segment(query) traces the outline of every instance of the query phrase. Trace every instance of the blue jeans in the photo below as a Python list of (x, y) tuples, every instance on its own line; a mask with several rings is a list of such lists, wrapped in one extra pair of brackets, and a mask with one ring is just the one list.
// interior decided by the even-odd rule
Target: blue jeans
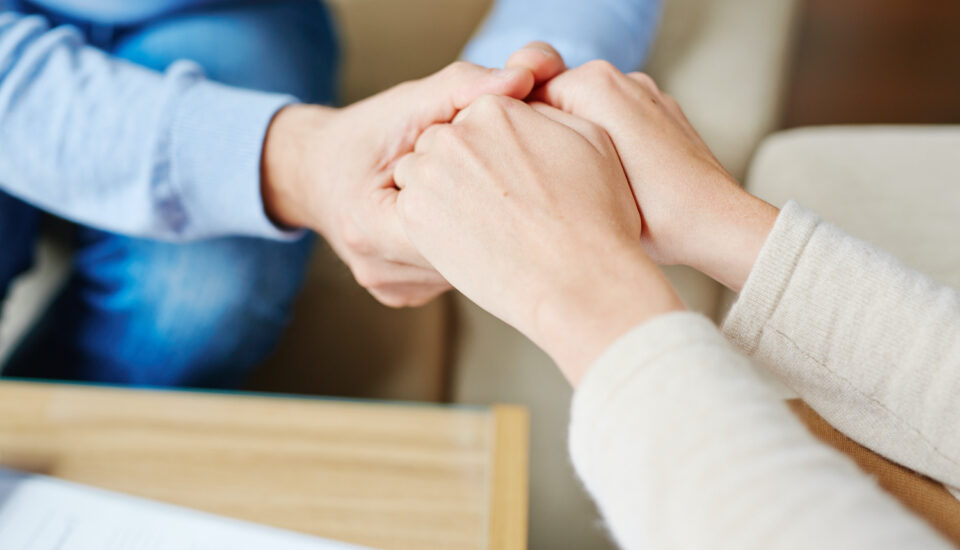
[[(157, 386), (233, 387), (241, 383), (248, 371), (269, 353), (286, 325), (294, 298), (301, 283), (313, 239), (282, 243), (250, 238), (226, 238), (183, 244), (172, 244), (117, 235), (82, 226), (73, 227), (76, 249), (70, 280), (38, 326), (14, 354), (4, 375)], [(191, 59), (204, 68), (210, 78), (231, 85), (292, 94), (308, 102), (333, 103), (337, 84), (338, 49), (331, 18), (317, 0), (239, 1), (164, 16), (132, 28), (107, 27), (58, 17), (21, 2), (22, 9), (42, 13), (55, 22), (75, 24), (86, 33), (92, 45), (146, 67), (161, 70), (177, 59)], [(12, 279), (30, 266), (41, 213), (0, 191), (0, 300)]]

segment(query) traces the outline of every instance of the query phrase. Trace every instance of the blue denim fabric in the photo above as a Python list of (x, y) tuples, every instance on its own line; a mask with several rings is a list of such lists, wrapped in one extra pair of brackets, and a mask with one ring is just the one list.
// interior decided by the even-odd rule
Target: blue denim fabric
[(17, 275), (30, 267), (33, 259), (34, 239), (37, 229), (39, 213), (36, 209), (29, 205), (0, 191), (0, 301), (5, 296), (10, 282)]
[[(230, 238), (175, 244), (127, 237), (79, 226), (75, 230), (77, 249), (69, 283), (40, 324), (7, 365), (4, 375), (158, 386), (233, 387), (271, 350), (286, 324), (314, 239), (307, 237), (291, 244), (252, 238)], [(334, 103), (337, 84), (338, 47), (333, 25), (326, 8), (314, 0), (291, 0), (268, 2), (236, 2), (166, 15), (131, 28), (96, 25), (41, 12), (55, 22), (77, 24), (96, 46), (135, 63), (160, 70), (177, 59), (191, 59), (203, 67), (211, 79), (232, 85), (292, 94), (307, 102)], [(36, 209), (0, 193), (0, 298), (10, 280), (29, 265), (31, 249), (36, 236)], [(23, 2), (22, 9), (40, 11)]]

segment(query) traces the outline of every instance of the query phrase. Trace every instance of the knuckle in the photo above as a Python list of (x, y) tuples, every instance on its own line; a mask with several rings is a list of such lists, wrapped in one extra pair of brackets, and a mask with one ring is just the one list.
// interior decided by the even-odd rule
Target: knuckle
[(454, 78), (461, 77), (471, 74), (475, 71), (477, 67), (475, 64), (462, 60), (458, 60), (450, 64), (441, 71), (447, 75)]
[(441, 146), (460, 143), (464, 137), (464, 133), (462, 128), (451, 124), (441, 126), (437, 126), (434, 131), (435, 133), (434, 137), (437, 144)]
[[(471, 111), (470, 115), (477, 115), (479, 118), (489, 120), (505, 119), (513, 106), (511, 99), (503, 96), (488, 94), (480, 97), (470, 106)], [(459, 133), (456, 137), (462, 140), (466, 136), (465, 129), (459, 128)]]
[(637, 72), (630, 75), (631, 80), (639, 84), (643, 94), (647, 95), (654, 103), (660, 102), (665, 104), (667, 95), (662, 92), (654, 79), (646, 73)]
[(443, 155), (448, 153), (452, 150), (463, 148), (466, 140), (466, 129), (460, 125), (449, 124), (441, 126), (438, 126), (431, 130), (431, 134), (429, 137), (429, 145), (425, 148), (421, 148), (422, 164), (417, 168), (422, 176), (427, 172), (435, 170), (438, 165), (442, 163)]
[(658, 89), (656, 83), (652, 77), (646, 73), (640, 72), (635, 72), (630, 74), (630, 77), (637, 82), (649, 87), (652, 89)]
[[(446, 151), (457, 150), (462, 150), (471, 148), (469, 135), (470, 131), (468, 128), (460, 126), (451, 126), (444, 131), (440, 136), (440, 142)], [(438, 166), (443, 166), (443, 164), (438, 163)]]
[(583, 65), (581, 70), (595, 77), (606, 78), (611, 78), (622, 74), (613, 64), (605, 60), (593, 60)]
[(474, 103), (476, 107), (477, 111), (484, 113), (492, 113), (504, 111), (506, 108), (505, 104), (506, 100), (501, 96), (491, 94), (487, 94), (478, 98)]

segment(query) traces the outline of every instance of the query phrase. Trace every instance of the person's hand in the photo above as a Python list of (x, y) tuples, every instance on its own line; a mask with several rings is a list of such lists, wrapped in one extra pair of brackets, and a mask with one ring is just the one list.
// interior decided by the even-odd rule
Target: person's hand
[(442, 275), (469, 298), (527, 335), (550, 354), (575, 385), (586, 367), (617, 337), (654, 315), (682, 307), (666, 280), (640, 247), (641, 220), (616, 152), (607, 134), (597, 126), (542, 104), (529, 105), (506, 97), (484, 96), (460, 113), (453, 123), (433, 126), (417, 140), (415, 152), (400, 159), (393, 176), (401, 189), (397, 203), (400, 219), (411, 241)]
[(524, 99), (535, 85), (532, 73), (539, 65), (495, 71), (460, 61), (427, 78), (402, 84), (347, 108), (333, 109), (308, 105), (292, 105), (281, 110), (272, 121), (264, 146), (262, 192), (267, 213), (276, 223), (292, 227), (308, 227), (322, 234), (352, 271), (357, 281), (382, 302), (391, 306), (421, 305), (450, 286), (409, 243), (396, 215), (397, 190), (392, 179), (395, 160), (412, 149), (421, 132), (432, 124), (448, 121), (482, 94), (500, 94)]
[(644, 230), (641, 240), (645, 249), (657, 263), (690, 265), (735, 290), (742, 287), (776, 218), (777, 210), (743, 190), (714, 156), (687, 119), (675, 100), (662, 92), (649, 76), (639, 73), (625, 75), (608, 63), (596, 61), (558, 75), (534, 92), (534, 96), (568, 113), (588, 119), (604, 128), (615, 144), (644, 219)]
[(511, 69), (528, 69), (534, 76), (535, 84), (539, 86), (567, 70), (566, 65), (562, 57), (556, 49), (548, 43), (540, 41), (534, 41), (513, 53), (506, 63), (504, 68)]

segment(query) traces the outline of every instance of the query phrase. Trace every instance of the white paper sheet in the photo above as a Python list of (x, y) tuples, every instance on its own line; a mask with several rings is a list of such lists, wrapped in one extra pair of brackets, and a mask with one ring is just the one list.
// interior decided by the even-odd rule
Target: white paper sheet
[(363, 550), (359, 547), (209, 514), (84, 486), (52, 478), (0, 469), (0, 549), (7, 550)]

